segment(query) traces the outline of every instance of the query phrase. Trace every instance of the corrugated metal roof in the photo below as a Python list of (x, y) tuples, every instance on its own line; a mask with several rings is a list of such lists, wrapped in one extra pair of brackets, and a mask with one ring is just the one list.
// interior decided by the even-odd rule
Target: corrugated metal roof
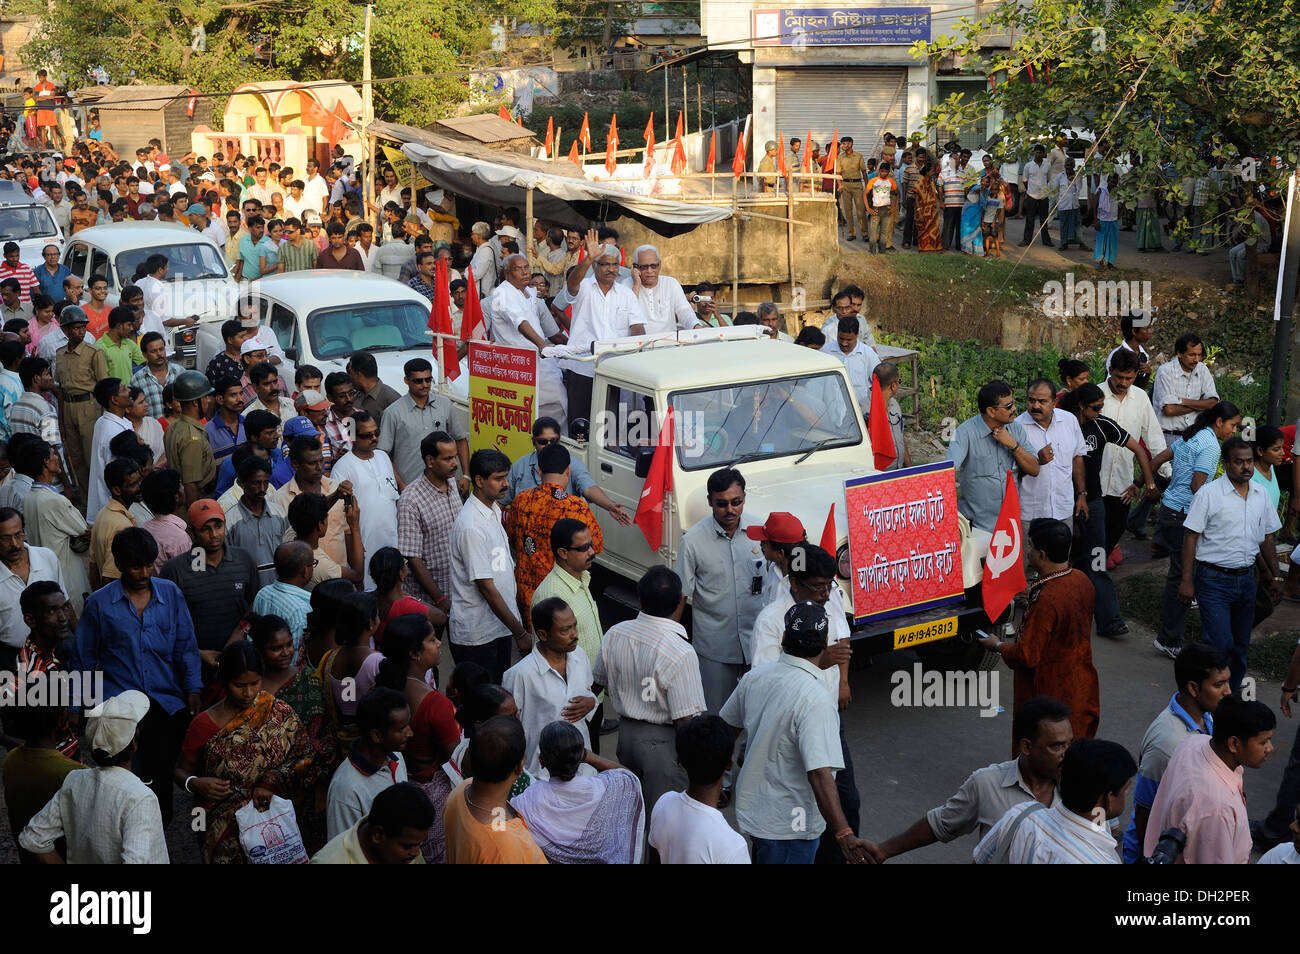
[(514, 122), (502, 119), (499, 115), (488, 113), (470, 116), (440, 120), (434, 124), (438, 127), (443, 127), (457, 134), (468, 137), (480, 142), (493, 143), (534, 137), (532, 132)]
[(188, 87), (177, 85), (165, 86), (126, 86), (113, 89), (98, 100), (97, 107), (101, 109), (151, 111), (164, 109), (174, 99), (191, 96), (193, 91)]

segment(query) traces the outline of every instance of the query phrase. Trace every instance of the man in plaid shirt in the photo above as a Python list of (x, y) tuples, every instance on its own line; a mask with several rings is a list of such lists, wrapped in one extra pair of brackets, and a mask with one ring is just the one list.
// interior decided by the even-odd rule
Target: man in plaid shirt
[(166, 351), (166, 342), (162, 335), (156, 332), (150, 332), (141, 337), (141, 350), (145, 356), (146, 366), (136, 371), (132, 376), (130, 384), (142, 390), (148, 403), (150, 415), (156, 418), (162, 416), (164, 412), (162, 394), (165, 387), (174, 383), (177, 376), (185, 370), (177, 363), (167, 360)]

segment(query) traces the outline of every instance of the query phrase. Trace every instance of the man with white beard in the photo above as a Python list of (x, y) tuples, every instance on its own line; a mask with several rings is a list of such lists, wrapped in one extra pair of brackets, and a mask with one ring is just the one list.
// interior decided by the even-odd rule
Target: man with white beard
[[(515, 347), (532, 348), (539, 352), (537, 369), (537, 415), (555, 417), (563, 430), (567, 415), (567, 400), (559, 367), (555, 359), (541, 357), (540, 352), (552, 343), (543, 337), (542, 311), (537, 307), (537, 292), (530, 284), (532, 270), (525, 254), (511, 254), (504, 260), (504, 278), (484, 303), (485, 316), (489, 324), (492, 340), (496, 343)], [(558, 326), (552, 332), (558, 339)]]

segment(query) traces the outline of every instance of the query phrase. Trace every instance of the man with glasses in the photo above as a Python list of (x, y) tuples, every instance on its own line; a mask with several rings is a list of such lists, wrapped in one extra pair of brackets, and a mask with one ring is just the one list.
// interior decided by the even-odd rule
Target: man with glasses
[(687, 300), (681, 285), (676, 279), (662, 274), (661, 255), (654, 245), (641, 245), (634, 251), (632, 269), (632, 288), (642, 311), (646, 333), (650, 334), (667, 333), (694, 328), (702, 324)]
[(717, 715), (752, 660), (752, 627), (761, 608), (765, 560), (759, 543), (741, 531), (755, 523), (745, 512), (745, 479), (737, 469), (723, 468), (709, 475), (706, 487), (711, 514), (694, 525), (683, 535), (676, 568), (685, 594), (693, 599), (693, 641), (699, 660), (701, 681), (708, 711)]
[(420, 443), (430, 432), (445, 431), (455, 439), (463, 473), (468, 471), (468, 434), (455, 414), (450, 398), (444, 394), (432, 392), (433, 366), (426, 358), (415, 358), (404, 364), (404, 379), (409, 392), (387, 407), (383, 414), (383, 426), (378, 447), (387, 457), (391, 457), (399, 491), (423, 473), (424, 463), (420, 453)]
[[(376, 446), (383, 441), (379, 423), (369, 413), (359, 410), (354, 413), (355, 438), (350, 452), (339, 459), (332, 469), (331, 477), (337, 486), (349, 482), (361, 515), (360, 527), (366, 571), (365, 588), (369, 590), (375, 587), (369, 573), (370, 558), (380, 548), (394, 545), (398, 539), (397, 504), (402, 486), (394, 472), (393, 464), (387, 452)], [(384, 435), (388, 433), (390, 420), (386, 415)], [(415, 453), (419, 455), (419, 443), (417, 438)], [(345, 508), (352, 503), (345, 497)]]
[[(1005, 381), (995, 380), (983, 386), (976, 395), (979, 413), (957, 426), (946, 458), (953, 461), (958, 478), (959, 512), (969, 520), (973, 528), (984, 532), (984, 537), (991, 535), (1005, 496), (1007, 470), (1013, 470), (1022, 475), (1037, 476), (1041, 470), (1039, 460), (1028, 444), (1025, 429), (1016, 420), (1016, 405), (1011, 387)], [(978, 548), (987, 549), (986, 538)]]
[(315, 244), (308, 237), (300, 219), (291, 217), (284, 221), (284, 229), (286, 240), (279, 245), (279, 260), (285, 273), (313, 269), (319, 252)]
[[(535, 420), (532, 433), (533, 452), (514, 462), (509, 471), (507, 492), (501, 501), (502, 506), (509, 506), (518, 494), (541, 485), (541, 473), (538, 462), (539, 451), (544, 447), (560, 443), (561, 437), (560, 425), (555, 419), (543, 416)], [(569, 490), (573, 493), (585, 499), (588, 503), (606, 510), (623, 526), (631, 525), (632, 517), (621, 504), (614, 503), (594, 481), (585, 465), (579, 458), (572, 458), (570, 465)]]

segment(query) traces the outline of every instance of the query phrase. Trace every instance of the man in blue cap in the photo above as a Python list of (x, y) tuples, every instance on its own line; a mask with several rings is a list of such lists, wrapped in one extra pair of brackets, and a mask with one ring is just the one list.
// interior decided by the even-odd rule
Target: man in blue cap
[[(301, 415), (291, 418), (283, 424), (283, 446), (287, 448), (294, 438), (302, 436), (319, 437), (320, 436), (314, 424), (306, 417)], [(273, 467), (271, 480), (274, 487), (279, 488), (294, 478), (294, 471), (288, 456), (272, 453)]]

